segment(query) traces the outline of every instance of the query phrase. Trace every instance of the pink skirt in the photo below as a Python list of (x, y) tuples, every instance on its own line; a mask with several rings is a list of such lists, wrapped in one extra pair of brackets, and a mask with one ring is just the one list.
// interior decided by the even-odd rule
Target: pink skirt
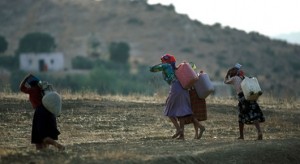
[(176, 80), (171, 84), (170, 88), (169, 95), (166, 101), (166, 105), (164, 111), (164, 115), (170, 117), (182, 117), (187, 116), (192, 114), (192, 111), (190, 103), (190, 99), (189, 95), (188, 90), (185, 90), (181, 85), (178, 80)]

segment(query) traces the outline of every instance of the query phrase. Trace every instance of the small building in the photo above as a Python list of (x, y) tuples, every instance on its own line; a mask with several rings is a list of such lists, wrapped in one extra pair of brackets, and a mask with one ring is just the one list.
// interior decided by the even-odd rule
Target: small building
[(20, 54), (19, 61), (20, 59), (20, 69), (26, 71), (35, 71), (39, 72), (52, 71), (59, 71), (64, 70), (64, 57), (62, 53), (37, 53), (39, 54), (31, 53), (28, 53), (24, 54)]

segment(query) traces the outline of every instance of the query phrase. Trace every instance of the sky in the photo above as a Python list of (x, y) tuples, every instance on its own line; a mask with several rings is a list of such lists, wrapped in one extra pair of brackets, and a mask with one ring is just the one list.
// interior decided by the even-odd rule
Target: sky
[(173, 4), (177, 13), (183, 14), (187, 14), (191, 19), (200, 21), (202, 24), (212, 25), (219, 22), (222, 26), (227, 26), (248, 32), (257, 32), (267, 36), (272, 37), (284, 34), (288, 34), (298, 32), (300, 32), (300, 0), (148, 0), (148, 4), (159, 4), (168, 5)]

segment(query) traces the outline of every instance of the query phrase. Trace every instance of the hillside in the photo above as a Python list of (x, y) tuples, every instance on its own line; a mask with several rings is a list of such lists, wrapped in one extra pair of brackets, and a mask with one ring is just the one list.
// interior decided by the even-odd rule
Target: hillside
[(89, 41), (96, 40), (101, 43), (100, 51), (103, 59), (107, 56), (107, 46), (113, 41), (125, 41), (130, 45), (132, 60), (136, 60), (143, 64), (150, 65), (158, 63), (160, 57), (165, 53), (171, 53), (175, 55), (179, 61), (186, 60), (193, 61), (198, 65), (198, 69), (202, 69), (209, 73), (213, 81), (222, 81), (227, 69), (237, 62), (243, 64), (247, 75), (252, 76), (257, 76), (265, 92), (279, 96), (297, 95), (300, 90), (298, 86), (300, 83), (300, 46), (292, 45), (280, 40), (274, 40), (254, 32), (250, 33), (217, 24), (210, 26), (203, 24), (199, 21), (191, 20), (188, 16), (176, 13), (173, 6), (149, 5), (143, 0), (134, 1), (116, 0), (104, 0), (100, 1), (84, 0), (67, 0), (63, 1), (55, 0), (27, 0), (29, 1), (17, 0), (13, 1), (7, 0), (2, 0), (0, 3), (1, 10), (0, 19), (1, 23), (0, 30), (0, 35), (4, 36), (9, 42), (9, 47), (7, 54), (11, 55), (17, 49), (19, 39), (29, 32), (43, 32), (51, 34), (56, 40), (57, 46), (57, 51), (63, 52), (67, 58), (66, 66), (70, 67), (70, 59), (76, 56), (88, 56), (90, 50)]

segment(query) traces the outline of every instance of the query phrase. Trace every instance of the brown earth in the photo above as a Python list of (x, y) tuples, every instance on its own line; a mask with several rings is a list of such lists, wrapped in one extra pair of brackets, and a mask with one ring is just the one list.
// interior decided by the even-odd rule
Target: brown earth
[(144, 99), (140, 97), (112, 97), (106, 96), (75, 98), (63, 98), (63, 113), (58, 119), (58, 125), (61, 132), (58, 140), (67, 147), (62, 153), (51, 147), (45, 151), (36, 151), (34, 145), (30, 144), (31, 123), (33, 112), (27, 98), (15, 96), (1, 96), (0, 97), (0, 163), (126, 163), (250, 163), (300, 163), (300, 141), (300, 106), (298, 102), (288, 101), (261, 101), (260, 104), (266, 117), (266, 122), (262, 124), (264, 136), (264, 141), (256, 141), (256, 129), (252, 126), (245, 126), (245, 141), (237, 140), (238, 135), (237, 116), (234, 99), (217, 99), (207, 98), (208, 120), (201, 123), (207, 127), (202, 139), (198, 140), (193, 139), (194, 133), (192, 124), (186, 126), (186, 137), (184, 141), (170, 138), (175, 131), (168, 119), (162, 115), (164, 98), (157, 99), (153, 98)]

